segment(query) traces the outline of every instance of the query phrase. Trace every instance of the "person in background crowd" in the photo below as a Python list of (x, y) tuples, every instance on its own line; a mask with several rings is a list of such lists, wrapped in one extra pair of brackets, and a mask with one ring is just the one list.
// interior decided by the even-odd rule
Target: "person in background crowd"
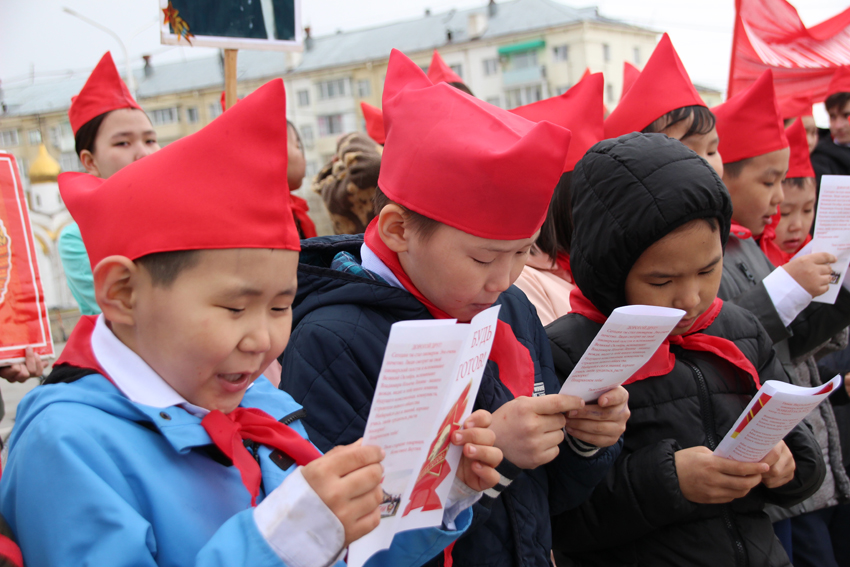
[[(124, 167), (158, 150), (157, 136), (149, 119), (133, 98), (117, 71), (111, 55), (108, 51), (92, 72), (80, 93), (73, 98), (68, 113), (72, 130), (75, 136), (76, 152), (87, 173), (105, 180)], [(91, 266), (77, 223), (70, 223), (60, 233), (57, 246), (69, 287), (83, 315), (92, 315), (100, 312), (95, 300)]]
[(512, 113), (536, 122), (546, 120), (571, 130), (572, 136), (563, 173), (555, 189), (549, 209), (538, 238), (527, 257), (526, 265), (514, 284), (524, 292), (536, 309), (541, 322), (545, 326), (570, 311), (569, 294), (574, 286), (569, 264), (569, 251), (573, 226), (570, 211), (570, 186), (572, 171), (578, 161), (588, 149), (603, 138), (603, 123), (602, 114), (604, 82), (601, 72), (586, 77), (562, 95), (513, 109)]
[[(332, 221), (335, 234), (362, 234), (375, 215), (373, 201), (377, 185), (381, 162), (381, 147), (374, 141), (362, 133), (349, 133), (339, 139), (336, 152), (331, 160), (321, 169), (312, 182), (312, 190), (321, 195)], [(383, 122), (380, 127), (383, 132)]]
[(817, 179), (819, 189), (822, 175), (850, 175), (850, 66), (843, 66), (836, 71), (828, 87), (825, 106), (829, 116), (829, 130), (823, 129), (819, 131), (820, 137), (814, 151), (811, 156), (812, 163)]

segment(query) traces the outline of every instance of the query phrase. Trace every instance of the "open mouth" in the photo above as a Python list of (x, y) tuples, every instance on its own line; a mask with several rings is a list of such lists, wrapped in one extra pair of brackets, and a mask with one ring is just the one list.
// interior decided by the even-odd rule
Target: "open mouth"
[(226, 373), (228, 374), (221, 373), (216, 375), (224, 389), (230, 392), (235, 392), (245, 389), (250, 382), (251, 377), (253, 373), (244, 372), (240, 373)]

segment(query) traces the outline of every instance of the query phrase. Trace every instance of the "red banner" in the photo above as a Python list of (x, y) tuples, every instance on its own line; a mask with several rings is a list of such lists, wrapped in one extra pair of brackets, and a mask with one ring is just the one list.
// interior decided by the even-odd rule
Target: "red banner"
[(824, 101), (830, 79), (836, 68), (845, 65), (850, 65), (850, 8), (831, 18), (811, 28), (806, 28), (794, 7), (785, 0), (736, 0), (736, 16), (727, 97), (731, 97), (749, 86), (768, 68), (773, 70), (777, 97), (781, 105), (795, 97), (810, 97), (815, 102)]
[(49, 321), (37, 263), (34, 240), (30, 222), (28, 208), (15, 159), (11, 154), (0, 153), (0, 362), (15, 362), (24, 360), (24, 349), (30, 345), (36, 354), (43, 357), (52, 357), (54, 353)]

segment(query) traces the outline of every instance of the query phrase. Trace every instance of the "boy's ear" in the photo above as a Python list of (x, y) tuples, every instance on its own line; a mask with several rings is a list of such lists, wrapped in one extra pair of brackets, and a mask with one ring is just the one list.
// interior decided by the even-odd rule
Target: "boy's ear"
[(128, 325), (134, 325), (133, 309), (135, 302), (135, 295), (141, 268), (127, 257), (114, 255), (105, 258), (98, 263), (93, 272), (94, 280), (94, 287), (96, 300), (106, 319), (113, 323)]
[(406, 226), (404, 209), (395, 203), (384, 206), (379, 214), (378, 223), (378, 229), (380, 237), (390, 250), (396, 253), (406, 252), (409, 247), (409, 240), (412, 233), (410, 229)]
[(100, 177), (99, 171), (94, 161), (93, 154), (88, 150), (82, 150), (79, 155), (79, 158), (87, 173), (92, 175), (96, 177)]

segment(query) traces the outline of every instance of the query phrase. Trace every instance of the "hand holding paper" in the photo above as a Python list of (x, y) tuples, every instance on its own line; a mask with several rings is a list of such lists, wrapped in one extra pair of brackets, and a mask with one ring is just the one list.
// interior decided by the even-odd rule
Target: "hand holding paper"
[(616, 443), (625, 431), (627, 421), (630, 416), (628, 405), (628, 392), (623, 386), (618, 386), (602, 395), (596, 403), (588, 404), (581, 409), (570, 411), (566, 421), (566, 432), (575, 438), (598, 447), (609, 447)]
[[(738, 461), (756, 463), (762, 461), (787, 434), (815, 408), (833, 392), (843, 385), (840, 374), (822, 386), (807, 388), (772, 380), (765, 382), (713, 453), (717, 456), (732, 459)], [(774, 472), (774, 476), (781, 477), (780, 473)]]
[(503, 456), (502, 451), (494, 446), (496, 435), (489, 427), (492, 422), (492, 415), (485, 410), (478, 410), (467, 419), (462, 428), (453, 434), (452, 444), (462, 447), (463, 452), (458, 469), (457, 477), (471, 489), (480, 492), (493, 487), (500, 481), (500, 474), (494, 469), (501, 463)]

